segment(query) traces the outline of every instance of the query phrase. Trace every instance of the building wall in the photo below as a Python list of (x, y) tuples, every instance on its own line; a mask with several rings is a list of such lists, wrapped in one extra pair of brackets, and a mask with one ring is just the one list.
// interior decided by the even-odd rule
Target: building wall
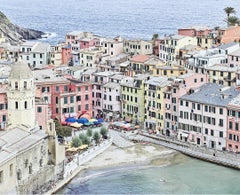
[(236, 41), (239, 42), (240, 38), (240, 26), (233, 26), (235, 27), (230, 27), (225, 30), (224, 33), (221, 38), (221, 43), (225, 44)]

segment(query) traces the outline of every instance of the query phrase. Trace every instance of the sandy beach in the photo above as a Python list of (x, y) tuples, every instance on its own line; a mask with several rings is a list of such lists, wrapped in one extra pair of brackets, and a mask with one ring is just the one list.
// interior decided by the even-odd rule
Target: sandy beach
[(129, 165), (144, 165), (148, 164), (161, 166), (159, 165), (167, 165), (171, 163), (173, 156), (179, 154), (179, 153), (173, 150), (157, 145), (151, 144), (145, 145), (138, 143), (137, 143), (132, 146), (125, 148), (120, 148), (114, 145), (110, 146), (105, 152), (99, 155), (87, 163), (82, 166), (84, 170), (93, 169), (109, 168), (118, 166)]

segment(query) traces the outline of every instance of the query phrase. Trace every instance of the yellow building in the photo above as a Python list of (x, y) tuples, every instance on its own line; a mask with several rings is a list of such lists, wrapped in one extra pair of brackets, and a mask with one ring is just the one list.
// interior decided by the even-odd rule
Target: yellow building
[(172, 36), (168, 36), (164, 37), (163, 42), (160, 43), (159, 48), (159, 58), (165, 62), (169, 65), (174, 64), (172, 63), (177, 63), (180, 53), (180, 49), (188, 45), (197, 45), (197, 38), (195, 37), (186, 36), (178, 35), (174, 35)]
[(6, 39), (3, 33), (1, 31), (0, 33), (0, 44), (6, 41)]
[(166, 87), (172, 83), (167, 79), (169, 78), (165, 76), (161, 76), (159, 77), (153, 77), (147, 81), (145, 83), (145, 122), (144, 127), (147, 129), (155, 131), (160, 131), (164, 126), (164, 92)]
[(211, 83), (215, 83), (228, 86), (234, 86), (236, 85), (236, 81), (237, 73), (240, 69), (240, 67), (230, 67), (226, 65), (213, 65), (215, 66), (208, 67), (207, 66), (206, 71), (209, 76), (209, 82)]
[(187, 72), (183, 66), (175, 65), (169, 66), (171, 65), (167, 65), (164, 63), (163, 63), (156, 65), (153, 69), (153, 76), (165, 76), (169, 77), (176, 76), (176, 77), (184, 74)]
[(140, 122), (141, 125), (144, 121), (145, 112), (144, 107), (144, 83), (151, 78), (150, 77), (149, 75), (145, 75), (139, 74), (140, 75), (136, 75), (133, 77), (128, 77), (124, 78), (121, 82), (122, 102), (121, 109), (122, 107), (122, 116), (126, 121), (139, 122)]

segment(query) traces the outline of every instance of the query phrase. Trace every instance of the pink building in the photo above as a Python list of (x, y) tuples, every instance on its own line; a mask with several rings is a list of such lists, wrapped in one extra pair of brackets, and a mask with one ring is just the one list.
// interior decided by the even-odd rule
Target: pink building
[(235, 87), (227, 87), (213, 83), (209, 83), (202, 86), (197, 90), (193, 93), (184, 95), (180, 98), (179, 115), (179, 120), (178, 139), (182, 141), (190, 143), (195, 145), (204, 146), (218, 150), (225, 150), (227, 145), (226, 141), (228, 124), (227, 123), (227, 106), (232, 99), (236, 97), (239, 93)]
[(71, 61), (72, 57), (72, 53), (71, 46), (69, 45), (65, 45), (67, 46), (62, 47), (62, 62), (60, 63), (65, 64), (67, 64)]
[(209, 35), (209, 34), (211, 31), (208, 27), (204, 26), (190, 26), (190, 27), (178, 29), (178, 35), (189, 36), (194, 37), (205, 36)]
[(172, 79), (172, 83), (171, 85), (167, 87), (166, 91), (164, 93), (164, 108), (165, 116), (164, 129), (163, 133), (168, 136), (177, 136), (178, 130), (179, 110), (179, 106), (180, 102), (179, 98), (186, 94), (190, 94), (192, 93), (197, 89), (208, 81), (208, 75), (206, 74), (193, 73), (189, 73), (180, 76), (174, 79)]
[(7, 101), (6, 86), (5, 86), (1, 84), (0, 93), (0, 129), (4, 129), (6, 126), (7, 118), (8, 114), (7, 107)]
[(46, 130), (47, 128), (47, 122), (50, 118), (51, 116), (51, 112), (48, 106), (48, 103), (47, 103), (43, 101), (36, 100), (35, 104), (35, 108), (36, 118), (38, 124), (40, 128), (41, 129)]
[(233, 27), (229, 27), (223, 31), (223, 35), (221, 37), (221, 43), (226, 44), (232, 42), (239, 42), (240, 40), (240, 26), (231, 26)]
[(227, 122), (228, 126), (227, 127), (226, 146), (226, 149), (229, 151), (236, 152), (236, 153), (240, 152), (240, 133), (239, 129), (240, 119), (240, 103), (239, 105), (240, 100), (240, 96), (239, 95), (231, 101), (228, 105)]
[(99, 39), (95, 38), (83, 38), (85, 39), (81, 39), (79, 42), (80, 46), (80, 49), (84, 49), (96, 46), (97, 45), (99, 45)]
[(44, 100), (48, 105), (49, 109), (51, 113), (51, 118), (55, 119), (56, 118), (62, 121), (67, 117), (72, 116), (77, 117), (83, 113), (87, 113), (92, 117), (92, 84), (88, 82), (84, 83), (76, 80), (71, 79), (67, 79), (63, 77), (58, 77), (50, 70), (36, 70), (35, 73), (35, 81), (37, 88), (36, 93), (36, 97), (41, 100)]

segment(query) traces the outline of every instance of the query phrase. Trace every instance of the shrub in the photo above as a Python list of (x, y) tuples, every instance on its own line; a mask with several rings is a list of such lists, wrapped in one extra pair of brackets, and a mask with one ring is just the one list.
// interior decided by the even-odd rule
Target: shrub
[(80, 137), (74, 136), (76, 137), (73, 137), (71, 144), (73, 147), (78, 147), (82, 145), (82, 141), (78, 138)]
[(93, 129), (88, 129), (87, 131), (87, 135), (88, 137), (92, 137), (92, 133), (93, 135), (92, 130)]
[(97, 144), (98, 144), (100, 140), (100, 136), (98, 132), (94, 132), (93, 138)]
[(88, 144), (90, 144), (90, 140), (88, 136), (85, 134), (81, 134), (80, 133), (79, 138), (82, 142), (84, 144), (90, 145)]
[(107, 138), (108, 131), (106, 127), (101, 127), (100, 131), (100, 135), (101, 134), (103, 138)]

